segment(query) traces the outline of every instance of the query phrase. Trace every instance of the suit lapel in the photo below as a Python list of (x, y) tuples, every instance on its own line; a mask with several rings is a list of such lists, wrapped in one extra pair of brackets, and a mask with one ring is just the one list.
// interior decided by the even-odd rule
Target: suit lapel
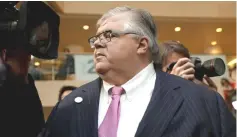
[(142, 137), (147, 136), (145, 137), (153, 136), (160, 137), (167, 127), (169, 123), (175, 114), (178, 110), (183, 101), (183, 97), (176, 90), (180, 88), (179, 86), (172, 82), (171, 77), (167, 75), (167, 74), (160, 71), (157, 71), (156, 76), (156, 82), (154, 90), (150, 101), (146, 111), (140, 123), (135, 136), (138, 137)]
[(98, 117), (99, 101), (101, 85), (101, 79), (99, 78), (82, 88), (82, 91), (79, 92), (78, 96), (81, 96), (83, 99), (82, 103), (80, 103), (76, 104), (76, 115), (78, 116), (74, 117), (77, 119), (76, 125), (77, 129), (77, 135), (80, 136), (90, 136), (97, 137), (98, 135)]

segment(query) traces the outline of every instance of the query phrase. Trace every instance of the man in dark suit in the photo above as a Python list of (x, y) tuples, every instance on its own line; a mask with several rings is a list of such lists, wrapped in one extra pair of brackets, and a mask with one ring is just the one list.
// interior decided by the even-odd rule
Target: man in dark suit
[(216, 92), (210, 91), (205, 87), (200, 86), (179, 77), (168, 74), (155, 69), (154, 64), (159, 63), (158, 52), (156, 26), (151, 15), (147, 11), (126, 7), (118, 7), (109, 11), (101, 17), (97, 23), (97, 35), (90, 38), (89, 42), (94, 51), (94, 55), (95, 71), (99, 74), (99, 78), (75, 90), (55, 106), (48, 120), (47, 125), (40, 136), (47, 137), (146, 137), (235, 137), (235, 119), (228, 110), (221, 96)]

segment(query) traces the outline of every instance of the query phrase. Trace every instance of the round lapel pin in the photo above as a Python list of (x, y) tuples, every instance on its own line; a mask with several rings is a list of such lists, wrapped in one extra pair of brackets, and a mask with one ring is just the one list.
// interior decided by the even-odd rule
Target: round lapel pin
[(77, 103), (81, 103), (83, 100), (83, 98), (81, 97), (77, 97), (73, 100)]

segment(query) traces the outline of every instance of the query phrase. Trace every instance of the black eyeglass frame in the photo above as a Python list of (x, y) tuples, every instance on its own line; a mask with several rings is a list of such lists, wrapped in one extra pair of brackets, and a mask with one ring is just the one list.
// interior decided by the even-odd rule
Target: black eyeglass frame
[[(99, 39), (101, 43), (105, 44), (109, 42), (110, 42), (113, 37), (121, 37), (119, 36), (130, 34), (139, 35), (138, 33), (129, 31), (129, 32), (116, 31), (112, 30), (107, 30), (105, 31), (100, 33), (96, 35), (91, 37), (88, 39), (88, 43), (90, 44), (91, 48), (92, 48), (96, 47), (94, 45), (95, 41), (97, 41)], [(104, 43), (103, 41), (104, 39)]]

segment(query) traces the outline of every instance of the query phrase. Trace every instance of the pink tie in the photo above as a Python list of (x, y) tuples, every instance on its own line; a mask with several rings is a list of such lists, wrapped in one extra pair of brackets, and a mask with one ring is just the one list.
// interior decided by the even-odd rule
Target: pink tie
[(119, 120), (120, 114), (120, 97), (123, 92), (124, 91), (122, 87), (113, 87), (112, 90), (112, 100), (110, 105), (108, 109), (105, 117), (99, 128), (99, 137), (117, 137), (117, 132)]

